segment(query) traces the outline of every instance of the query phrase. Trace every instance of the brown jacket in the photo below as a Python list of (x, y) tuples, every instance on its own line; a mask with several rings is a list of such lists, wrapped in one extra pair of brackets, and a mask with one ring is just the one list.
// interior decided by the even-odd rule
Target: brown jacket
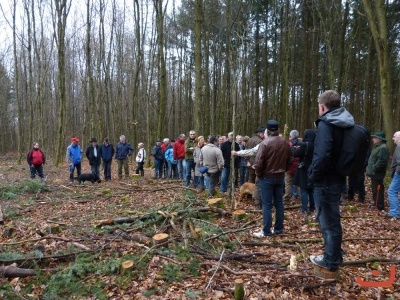
[(260, 144), (255, 161), (255, 172), (258, 178), (269, 177), (284, 177), (285, 173), (291, 165), (293, 157), (291, 152), (290, 147), (286, 141), (282, 137), (276, 136), (269, 136)]

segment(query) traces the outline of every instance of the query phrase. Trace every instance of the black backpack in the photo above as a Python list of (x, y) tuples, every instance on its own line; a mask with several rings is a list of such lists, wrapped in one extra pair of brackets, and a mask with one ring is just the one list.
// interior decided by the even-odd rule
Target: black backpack
[(353, 176), (363, 172), (365, 168), (365, 161), (370, 144), (370, 132), (368, 128), (360, 123), (356, 123), (353, 127), (342, 129), (342, 140), (340, 150), (337, 161), (336, 166), (336, 170), (340, 175), (345, 176)]

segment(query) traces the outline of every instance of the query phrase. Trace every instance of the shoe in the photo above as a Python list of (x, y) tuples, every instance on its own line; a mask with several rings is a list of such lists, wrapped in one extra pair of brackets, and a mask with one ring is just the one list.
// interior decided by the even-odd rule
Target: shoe
[(252, 233), (253, 236), (259, 238), (263, 238), (267, 237), (264, 233), (262, 229), (260, 231)]
[(271, 228), (271, 234), (273, 235), (277, 235), (282, 234), (283, 231), (277, 231), (273, 228)]
[(387, 213), (383, 213), (381, 214), (380, 215), (380, 216), (386, 218), (391, 218), (396, 219), (398, 218)]
[(320, 267), (327, 269), (332, 272), (334, 272), (338, 269), (333, 269), (329, 268), (324, 259), (324, 255), (323, 254), (321, 255), (310, 255), (310, 261), (314, 264)]

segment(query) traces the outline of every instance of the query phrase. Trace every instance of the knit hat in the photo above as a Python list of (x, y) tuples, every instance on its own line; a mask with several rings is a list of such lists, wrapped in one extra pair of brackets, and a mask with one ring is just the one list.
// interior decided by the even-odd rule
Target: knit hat
[(270, 131), (277, 131), (278, 129), (278, 122), (276, 120), (270, 119), (272, 120), (268, 120), (267, 123), (267, 129)]
[(71, 142), (79, 143), (79, 139), (75, 137), (74, 136), (71, 140)]
[(370, 136), (373, 137), (374, 137), (379, 139), (385, 142), (387, 141), (386, 138), (386, 136), (384, 132), (378, 131), (373, 135)]

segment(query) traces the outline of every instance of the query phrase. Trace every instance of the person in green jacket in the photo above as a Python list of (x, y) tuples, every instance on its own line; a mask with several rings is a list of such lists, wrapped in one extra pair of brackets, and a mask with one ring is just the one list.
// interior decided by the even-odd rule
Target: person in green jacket
[(386, 137), (384, 132), (379, 131), (372, 135), (373, 146), (366, 170), (366, 175), (371, 178), (371, 184), (373, 195), (374, 204), (371, 208), (382, 210), (384, 210), (384, 185), (383, 180), (385, 176), (389, 159), (389, 150), (386, 144)]

